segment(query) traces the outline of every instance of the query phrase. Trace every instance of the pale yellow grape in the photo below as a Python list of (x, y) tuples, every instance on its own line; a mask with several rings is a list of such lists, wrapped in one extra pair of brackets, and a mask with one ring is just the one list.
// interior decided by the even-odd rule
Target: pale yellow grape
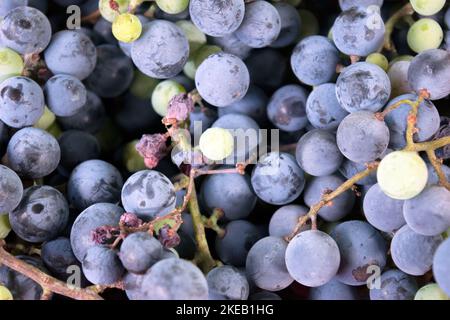
[(383, 69), (385, 71), (387, 71), (389, 67), (389, 63), (387, 59), (383, 54), (377, 53), (373, 53), (366, 57), (366, 62), (368, 62), (377, 65)]
[(138, 142), (138, 140), (134, 140), (126, 144), (124, 148), (123, 155), (123, 162), (126, 168), (129, 172), (135, 172), (146, 169), (146, 168), (143, 157), (140, 155), (136, 149), (136, 145)]
[(0, 285), (0, 301), (9, 300), (13, 300), (13, 297), (11, 293), (7, 287)]
[(19, 54), (12, 50), (8, 48), (2, 47), (4, 48), (0, 48), (0, 82), (1, 82), (11, 77), (18, 76), (22, 74), (24, 66), (24, 63), (22, 58)]
[(6, 238), (11, 230), (11, 227), (9, 221), (8, 214), (0, 213), (0, 239), (2, 239)]
[(201, 135), (199, 143), (200, 149), (203, 154), (210, 160), (219, 161), (224, 159), (231, 155), (233, 151), (234, 147), (234, 140), (232, 135), (229, 130), (221, 128), (216, 127), (214, 128), (209, 128)]
[(112, 9), (110, 4), (110, 0), (99, 0), (99, 10), (102, 17), (112, 23), (113, 23), (117, 16), (123, 13), (127, 12), (130, 4), (130, 0), (115, 0), (118, 6), (118, 10), (114, 10)]
[(35, 124), (34, 127), (39, 128), (43, 130), (47, 130), (55, 121), (56, 118), (54, 114), (49, 110), (47, 106), (45, 106), (43, 115), (40, 118)]
[(414, 10), (421, 15), (425, 16), (429, 16), (433, 15), (437, 13), (444, 7), (446, 0), (410, 0), (411, 5), (412, 5)]
[(141, 72), (137, 69), (136, 69), (133, 81), (130, 87), (130, 92), (135, 96), (142, 99), (149, 99), (151, 96), (153, 91), (156, 87), (160, 80), (149, 77)]
[(428, 172), (427, 167), (423, 159), (416, 152), (404, 151), (394, 151), (384, 157), (381, 161), (377, 170), (377, 178), (379, 186), (384, 193), (393, 199), (404, 200), (410, 199), (416, 196), (425, 188), (428, 178)]
[(163, 117), (166, 115), (169, 101), (176, 95), (182, 93), (186, 92), (185, 88), (180, 84), (173, 80), (166, 80), (159, 83), (153, 91), (151, 99), (152, 105), (154, 109), (159, 115)]
[(185, 20), (181, 20), (176, 22), (176, 25), (182, 29), (188, 40), (190, 49), (190, 53), (194, 52), (206, 43), (207, 41), (206, 35), (199, 29), (190, 21)]
[(193, 80), (195, 80), (195, 77), (196, 69), (194, 57), (190, 57), (187, 61), (183, 68), (183, 73), (189, 78)]
[(419, 20), (412, 25), (408, 31), (407, 36), (407, 42), (410, 48), (414, 51), (418, 53), (422, 52), (426, 50), (438, 48), (441, 44), (443, 39), (443, 31), (440, 25), (434, 19), (424, 18)]
[(156, 0), (156, 3), (161, 10), (167, 13), (172, 14), (176, 14), (180, 13), (185, 10), (188, 6), (189, 4), (189, 0)]
[(442, 290), (436, 283), (430, 283), (420, 288), (416, 293), (414, 300), (448, 300), (450, 299)]
[(142, 25), (139, 19), (135, 15), (127, 13), (125, 13), (116, 17), (112, 25), (112, 32), (116, 39), (122, 42), (126, 43), (130, 43), (138, 39), (142, 32)]

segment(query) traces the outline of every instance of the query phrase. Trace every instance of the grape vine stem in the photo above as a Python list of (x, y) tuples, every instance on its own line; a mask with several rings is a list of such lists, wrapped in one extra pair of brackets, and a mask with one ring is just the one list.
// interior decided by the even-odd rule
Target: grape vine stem
[(395, 53), (396, 49), (392, 41), (391, 36), (395, 26), (399, 20), (403, 18), (404, 17), (412, 15), (414, 12), (414, 10), (412, 6), (408, 0), (408, 3), (406, 4), (402, 7), (389, 18), (385, 24), (385, 28), (384, 41), (383, 48), (387, 50)]

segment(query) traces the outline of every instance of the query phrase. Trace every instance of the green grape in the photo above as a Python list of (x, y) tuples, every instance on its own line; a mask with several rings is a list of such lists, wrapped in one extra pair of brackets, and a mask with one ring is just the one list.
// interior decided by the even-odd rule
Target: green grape
[(185, 88), (180, 84), (173, 80), (166, 80), (159, 83), (154, 90), (152, 94), (151, 99), (152, 105), (154, 109), (160, 116), (164, 117), (167, 112), (168, 103), (175, 95), (186, 92)]
[(377, 170), (377, 178), (379, 186), (386, 195), (394, 199), (403, 200), (411, 199), (416, 196), (425, 188), (428, 178), (428, 172), (427, 167), (423, 159), (419, 156), (417, 152), (405, 151), (395, 151), (385, 156), (381, 161)]
[(377, 65), (383, 69), (385, 71), (387, 71), (389, 66), (389, 63), (387, 59), (383, 54), (377, 53), (373, 53), (366, 57), (366, 62), (368, 62)]
[(194, 59), (195, 67), (198, 68), (201, 63), (209, 56), (215, 53), (222, 51), (223, 50), (219, 47), (214, 45), (205, 45), (196, 51), (194, 55)]
[(303, 38), (312, 35), (317, 35), (319, 32), (319, 23), (317, 19), (310, 11), (301, 9), (303, 10), (298, 11), (302, 22), (301, 26), (302, 25), (300, 34), (300, 38)]
[(450, 299), (442, 290), (436, 283), (430, 283), (420, 288), (416, 293), (414, 300), (448, 300)]
[(176, 22), (177, 26), (181, 28), (185, 34), (188, 40), (190, 49), (190, 53), (193, 53), (206, 43), (207, 41), (206, 35), (191, 22), (186, 20), (181, 20)]
[(443, 31), (440, 25), (435, 20), (427, 18), (423, 18), (414, 23), (410, 28), (407, 34), (407, 42), (410, 48), (417, 53), (419, 53), (426, 50), (438, 48), (442, 42), (443, 38)]
[(232, 135), (229, 130), (221, 128), (216, 127), (207, 129), (200, 137), (199, 146), (201, 151), (207, 158), (211, 160), (218, 161), (222, 160), (226, 158), (232, 154), (234, 147), (234, 140)]
[(56, 138), (58, 138), (60, 137), (62, 133), (62, 129), (60, 127), (57, 122), (54, 122), (45, 130)]
[(146, 169), (146, 168), (143, 157), (138, 153), (135, 147), (136, 145), (139, 141), (137, 139), (126, 144), (123, 151), (123, 162), (126, 168), (129, 172), (135, 172)]
[(433, 15), (437, 13), (444, 7), (446, 0), (410, 0), (410, 2), (414, 10), (419, 14), (425, 16), (429, 16)]
[(117, 16), (128, 11), (130, 0), (114, 0), (114, 3), (118, 6), (117, 10), (114, 10), (111, 6), (111, 0), (99, 0), (99, 10), (102, 17), (112, 23), (113, 23)]
[(11, 77), (18, 76), (22, 74), (24, 66), (24, 63), (22, 58), (19, 54), (12, 50), (4, 47), (5, 48), (0, 48), (0, 82), (1, 82)]
[(123, 138), (120, 131), (115, 123), (109, 118), (107, 118), (103, 126), (100, 130), (96, 135), (103, 153), (108, 153), (113, 152), (119, 147), (122, 142)]
[(11, 227), (9, 221), (8, 214), (4, 214), (0, 213), (0, 239), (5, 239), (8, 235), (11, 230)]
[(149, 77), (141, 72), (137, 69), (136, 69), (133, 81), (130, 87), (130, 92), (135, 96), (142, 99), (147, 99), (151, 97), (153, 91), (156, 87), (160, 81), (160, 80)]
[(47, 106), (45, 106), (43, 115), (41, 117), (35, 124), (34, 127), (39, 128), (43, 130), (47, 130), (55, 121), (56, 118), (54, 114), (49, 110)]
[(126, 43), (130, 43), (136, 40), (140, 37), (142, 30), (142, 25), (139, 19), (135, 15), (127, 13), (125, 13), (116, 17), (112, 25), (112, 32), (116, 39), (122, 42)]
[(189, 0), (156, 0), (156, 3), (161, 10), (167, 13), (172, 14), (176, 14), (180, 13), (185, 10), (188, 6), (189, 4)]
[(195, 67), (194, 57), (190, 57), (187, 61), (183, 68), (183, 73), (189, 78), (193, 80), (195, 80), (196, 66)]
[(13, 300), (13, 297), (11, 293), (7, 287), (0, 285), (0, 301), (9, 300)]

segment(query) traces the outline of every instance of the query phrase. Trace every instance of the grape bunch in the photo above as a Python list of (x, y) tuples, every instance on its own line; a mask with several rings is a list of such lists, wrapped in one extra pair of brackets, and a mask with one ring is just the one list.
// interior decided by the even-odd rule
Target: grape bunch
[[(172, 300), (450, 300), (450, 4), (444, 0), (154, 0), (0, 0), (0, 300), (58, 300), (60, 294), (73, 299)], [(66, 14), (69, 5), (79, 6), (80, 16)]]

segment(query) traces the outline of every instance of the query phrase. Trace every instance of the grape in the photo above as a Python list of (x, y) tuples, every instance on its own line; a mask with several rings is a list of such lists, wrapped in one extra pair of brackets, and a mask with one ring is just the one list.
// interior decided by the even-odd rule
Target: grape
[(69, 75), (63, 75), (55, 75), (46, 82), (45, 93), (47, 105), (52, 112), (57, 116), (65, 117), (74, 115), (79, 112), (86, 103), (87, 97), (87, 90), (81, 81), (74, 77)]
[(277, 127), (282, 130), (290, 132), (302, 129), (306, 126), (308, 122), (305, 109), (307, 97), (307, 93), (305, 89), (298, 85), (291, 84), (280, 87), (271, 97), (267, 107), (267, 114), (270, 121)]
[(243, 0), (190, 0), (189, 7), (190, 18), (197, 27), (206, 34), (211, 36), (218, 37), (224, 36), (232, 33), (239, 27), (242, 22), (244, 17), (245, 7)]
[[(211, 55), (222, 51), (220, 47), (213, 45), (204, 45), (196, 51), (193, 55), (195, 69), (197, 69), (200, 64), (207, 58)], [(195, 79), (195, 73), (194, 75), (193, 79), (194, 77)]]
[[(421, 142), (429, 140), (438, 131), (440, 124), (439, 112), (431, 101), (427, 100), (423, 100), (419, 106), (418, 111), (416, 127), (418, 128), (418, 132), (414, 136), (416, 142)], [(390, 134), (390, 146), (394, 148), (404, 148), (406, 145), (406, 135), (407, 119), (412, 106), (406, 103), (395, 109), (389, 112), (384, 119), (389, 128)], [(415, 101), (419, 98), (414, 94), (404, 94), (393, 99), (388, 103), (387, 108), (401, 100), (406, 100)]]
[(254, 244), (249, 251), (246, 261), (246, 273), (250, 280), (256, 284), (259, 288), (270, 291), (279, 291), (289, 286), (294, 280), (289, 273), (285, 261), (285, 256), (287, 247), (287, 243), (283, 239), (276, 237), (265, 237)]
[(250, 295), (249, 300), (282, 300), (281, 297), (276, 294), (272, 292), (266, 291), (261, 291)]
[(363, 208), (364, 214), (367, 220), (371, 225), (380, 230), (386, 232), (393, 232), (397, 230), (405, 224), (405, 219), (403, 216), (403, 207), (404, 201), (390, 198), (382, 191), (378, 184), (373, 184), (363, 198)]
[(168, 105), (171, 99), (175, 96), (181, 93), (185, 93), (186, 91), (184, 87), (176, 81), (172, 80), (166, 80), (159, 83), (155, 88), (152, 93), (151, 97), (151, 101), (154, 111), (163, 117), (166, 116)]
[(348, 10), (349, 9), (353, 7), (359, 7), (366, 8), (372, 5), (375, 5), (381, 7), (383, 4), (383, 0), (339, 0), (339, 5), (342, 11)]
[(447, 29), (450, 29), (450, 8), (448, 8), (445, 14), (444, 21), (445, 19), (445, 23), (447, 27)]
[[(319, 202), (323, 194), (328, 190), (334, 190), (346, 181), (339, 175), (331, 175), (329, 176), (315, 177), (306, 184), (304, 195), (304, 200), (305, 204), (311, 207), (312, 206)], [(335, 221), (339, 220), (349, 213), (353, 207), (355, 202), (355, 198), (354, 194), (351, 190), (347, 190), (334, 199), (332, 206), (325, 206), (320, 209), (318, 213), (320, 217), (321, 217), (327, 221)]]
[(137, 98), (142, 99), (146, 99), (150, 98), (153, 91), (159, 82), (159, 80), (149, 77), (138, 70), (136, 68), (133, 81), (130, 87), (130, 91), (131, 95)]
[(253, 192), (250, 182), (250, 177), (247, 175), (241, 175), (237, 173), (233, 174), (225, 174), (219, 174), (209, 175), (204, 181), (201, 187), (200, 196), (203, 204), (208, 211), (211, 212), (216, 208), (221, 208), (224, 212), (226, 220), (234, 220), (246, 218), (248, 216), (255, 206), (257, 198)]
[(128, 13), (124, 13), (116, 17), (112, 25), (112, 32), (116, 39), (122, 42), (129, 43), (133, 42), (139, 38), (141, 34), (142, 30), (142, 26), (141, 22), (137, 16)]
[(379, 165), (377, 172), (377, 178), (379, 186), (384, 193), (390, 197), (395, 199), (404, 200), (410, 199), (416, 196), (425, 188), (428, 178), (428, 171), (425, 163), (422, 159), (416, 152), (404, 151), (395, 151), (383, 158)]
[(381, 274), (380, 280), (380, 288), (370, 288), (370, 300), (413, 300), (415, 294), (418, 289), (417, 283), (414, 278), (396, 269), (391, 269)]
[(93, 204), (102, 202), (117, 203), (120, 198), (120, 193), (123, 183), (122, 177), (119, 171), (114, 166), (107, 162), (100, 160), (88, 160), (75, 167), (70, 176), (67, 186), (67, 195), (70, 203), (79, 210), (84, 210)]
[(245, 220), (235, 220), (228, 223), (225, 227), (225, 235), (223, 238), (217, 237), (215, 241), (215, 248), (220, 259), (220, 260), (226, 264), (230, 264), (236, 267), (240, 267), (245, 265), (245, 262), (248, 252), (253, 245), (264, 236), (259, 228)]
[[(287, 205), (281, 207), (275, 211), (270, 220), (269, 227), (269, 235), (275, 237), (279, 237), (283, 238), (289, 236), (293, 233), (295, 227), (300, 217), (301, 217), (308, 213), (309, 210), (305, 207), (300, 205)], [(301, 228), (301, 231), (307, 230), (308, 226), (306, 225)]]
[(125, 145), (123, 152), (122, 159), (123, 163), (127, 170), (128, 171), (133, 173), (142, 170), (146, 169), (144, 158), (140, 155), (136, 149), (136, 144), (140, 141), (138, 140), (133, 140)]
[(95, 246), (88, 249), (82, 263), (82, 270), (88, 280), (92, 283), (98, 285), (106, 285), (115, 283), (120, 279), (124, 271), (124, 269), (115, 251), (106, 247)]
[(372, 112), (366, 111), (358, 111), (346, 116), (339, 125), (336, 137), (338, 147), (345, 157), (354, 162), (363, 163), (373, 161), (381, 157), (386, 150), (389, 142), (389, 130), (384, 121), (378, 120)]
[(309, 121), (316, 128), (327, 130), (336, 130), (339, 124), (349, 113), (341, 107), (336, 97), (335, 84), (331, 83), (326, 83), (314, 87), (307, 99), (306, 106), (306, 114)]
[(433, 262), (433, 274), (436, 281), (439, 287), (443, 290), (446, 295), (450, 296), (450, 280), (448, 277), (450, 270), (450, 239), (446, 239), (442, 244), (440, 244), (436, 251), (434, 255)]
[(298, 10), (302, 23), (302, 25), (300, 37), (302, 38), (313, 35), (317, 35), (319, 32), (319, 24), (318, 20), (314, 14), (311, 11), (307, 10), (299, 9), (301, 10)]
[(383, 69), (386, 72), (389, 68), (389, 62), (386, 57), (382, 54), (378, 53), (373, 53), (366, 57), (366, 62), (368, 62), (376, 65)]
[(268, 2), (259, 0), (254, 2), (248, 3), (245, 6), (245, 13), (244, 18), (238, 29), (235, 31), (236, 36), (240, 41), (253, 48), (261, 48), (270, 45), (276, 41), (281, 31), (281, 20), (280, 15), (275, 7)]
[[(339, 171), (345, 178), (350, 179), (356, 174), (366, 169), (368, 167), (363, 163), (359, 163), (351, 161), (352, 160), (345, 159), (342, 164), (342, 165), (339, 169)], [(356, 184), (365, 186), (369, 186), (369, 187), (377, 182), (376, 171), (372, 172), (368, 176), (363, 178), (356, 182)]]
[(48, 175), (56, 169), (60, 160), (60, 148), (56, 139), (48, 133), (40, 129), (29, 127), (20, 130), (14, 134), (8, 144), (7, 153), (9, 164), (10, 166), (18, 175), (30, 178), (41, 178)]
[(245, 62), (248, 68), (250, 74), (251, 82), (263, 89), (271, 92), (277, 89), (282, 85), (288, 69), (288, 61), (286, 57), (276, 50), (272, 48), (263, 48), (265, 49), (258, 50), (248, 57)]
[(172, 14), (177, 14), (182, 12), (187, 8), (189, 4), (189, 0), (156, 0), (156, 3), (160, 9), (167, 13)]
[(176, 24), (185, 34), (189, 43), (190, 54), (191, 53), (193, 53), (201, 47), (206, 44), (207, 40), (206, 35), (199, 29), (190, 21), (186, 20), (181, 20), (176, 22)]
[(231, 266), (221, 266), (213, 269), (207, 274), (206, 279), (208, 284), (209, 300), (247, 300), (249, 293), (249, 285), (245, 276), (243, 276), (239, 270)]
[(300, 35), (301, 25), (301, 21), (300, 16), (295, 7), (288, 3), (276, 3), (272, 5), (276, 8), (276, 9), (280, 17), (281, 25), (281, 29), (278, 38), (270, 45), (275, 48), (285, 47), (290, 45), (294, 43), (298, 39)]
[(423, 52), (414, 57), (408, 70), (408, 80), (411, 87), (418, 94), (421, 89), (426, 89), (430, 95), (430, 100), (437, 100), (445, 97), (450, 94), (450, 52), (439, 49), (432, 49)]
[(244, 97), (247, 92), (250, 82), (248, 69), (242, 61), (237, 57), (231, 54), (219, 52), (210, 56), (201, 63), (197, 70), (195, 77), (196, 87), (203, 99), (214, 106), (223, 107), (240, 100)]
[(375, 112), (381, 109), (388, 100), (391, 92), (391, 86), (389, 78), (385, 72), (379, 66), (365, 62), (359, 62), (345, 68), (343, 72), (339, 76), (336, 83), (336, 95), (341, 107), (351, 113), (365, 110)]
[(214, 44), (222, 48), (224, 52), (232, 54), (242, 59), (246, 59), (250, 54), (252, 48), (248, 46), (244, 43), (239, 40), (235, 34), (236, 33), (232, 33), (221, 37), (211, 37), (210, 41)]
[(141, 72), (151, 77), (159, 79), (164, 79), (173, 77), (181, 71), (189, 56), (189, 43), (183, 31), (176, 25), (170, 22), (161, 20), (154, 20), (144, 25), (141, 37), (133, 43), (131, 50), (131, 56), (134, 63)]
[(380, 271), (385, 267), (387, 258), (386, 254), (388, 249), (385, 241), (375, 228), (363, 221), (352, 220), (341, 223), (333, 229), (331, 236), (336, 242), (340, 250), (341, 262), (339, 270), (336, 277), (337, 280), (348, 285), (357, 286), (365, 284), (373, 272), (373, 267), (378, 267)]
[(157, 216), (162, 216), (172, 211), (175, 207), (176, 198), (173, 184), (170, 181), (167, 177), (158, 171), (148, 170), (143, 170), (135, 173), (126, 181), (122, 189), (122, 196), (121, 194), (122, 203), (126, 211), (134, 213), (145, 219), (151, 219)]
[(425, 236), (415, 233), (407, 224), (396, 232), (392, 240), (390, 249), (392, 258), (396, 266), (402, 271), (408, 274), (418, 276), (423, 275), (431, 269), (433, 262), (433, 257), (437, 248), (442, 241), (442, 236)]
[(112, 7), (111, 5), (111, 1), (109, 0), (99, 0), (98, 7), (99, 10), (102, 17), (112, 23), (116, 18), (118, 16), (123, 13), (127, 12), (130, 4), (130, 0), (114, 0), (114, 1), (117, 6), (117, 10)]
[[(439, 178), (435, 170), (431, 164), (427, 163), (428, 177), (427, 186), (438, 185), (439, 183)], [(450, 167), (447, 166), (443, 164), (442, 163), (441, 167), (443, 171), (445, 176), (446, 176), (447, 180), (450, 180)]]
[(0, 4), (0, 18), (3, 18), (7, 13), (13, 9), (18, 8), (16, 7), (24, 6), (28, 5), (28, 0), (5, 0), (7, 1), (2, 1)]
[(74, 76), (82, 81), (91, 74), (95, 67), (97, 59), (97, 53), (94, 44), (89, 38), (89, 37), (79, 32), (64, 30), (54, 34), (50, 43), (44, 54), (46, 63), (49, 69), (55, 74), (66, 74)]
[(27, 54), (40, 53), (47, 47), (50, 42), (52, 31), (52, 29), (49, 21), (45, 15), (37, 9), (25, 6), (21, 6), (9, 11), (4, 17), (0, 26), (0, 40), (4, 46), (9, 48), (21, 54)]
[(92, 232), (97, 228), (103, 226), (110, 226), (117, 227), (121, 216), (124, 212), (124, 210), (116, 205), (108, 203), (98, 203), (89, 207), (79, 214), (72, 226), (70, 236), (71, 245), (74, 254), (79, 261), (82, 261), (88, 249), (96, 245), (92, 237)]
[(65, 280), (70, 276), (67, 269), (71, 266), (77, 265), (79, 264), (72, 250), (70, 243), (70, 239), (64, 237), (60, 237), (53, 240), (44, 243), (41, 250), (41, 257), (44, 263), (49, 270), (56, 275), (61, 278)]
[(7, 287), (0, 285), (0, 301), (13, 300), (13, 297), (11, 293)]
[(63, 230), (68, 222), (69, 214), (69, 207), (65, 198), (58, 190), (48, 186), (34, 186), (24, 190), (23, 197), (19, 204), (9, 215), (9, 220), (12, 228), (19, 237), (26, 241), (36, 243), (51, 240)]
[(445, 0), (410, 0), (411, 5), (418, 14), (426, 16), (430, 16), (435, 14), (439, 12), (444, 6), (446, 2)]
[(309, 294), (309, 299), (312, 300), (358, 300), (358, 295), (355, 287), (354, 287), (341, 283), (334, 278), (325, 284), (321, 286), (315, 287), (310, 289)]
[(338, 51), (330, 40), (322, 36), (308, 36), (298, 43), (294, 49), (290, 60), (292, 69), (297, 78), (302, 82), (309, 85), (315, 86), (332, 81), (336, 73), (336, 68), (339, 61), (339, 55)]
[(0, 239), (4, 239), (7, 237), (11, 230), (11, 227), (9, 222), (9, 218), (7, 214), (0, 214)]
[(270, 204), (283, 205), (291, 202), (298, 198), (304, 188), (305, 183), (305, 179), (303, 171), (298, 165), (292, 155), (286, 153), (270, 152), (260, 158), (252, 173), (251, 180), (252, 185), (255, 192), (260, 199)]
[[(441, 117), (440, 120), (440, 127), (436, 134), (435, 134), (433, 138), (436, 139), (450, 135), (450, 118), (446, 117)], [(448, 145), (447, 145), (443, 147), (436, 150), (436, 156), (439, 158), (445, 159), (449, 159), (450, 157), (450, 146)]]
[(42, 90), (36, 82), (26, 77), (19, 76), (17, 77), (12, 77), (1, 82), (0, 87), (0, 119), (6, 124), (14, 128), (20, 128), (33, 125), (37, 122), (44, 112), (44, 96)]
[(12, 77), (18, 76), (22, 74), (24, 67), (24, 62), (22, 58), (19, 54), (12, 50), (8, 48), (4, 47), (5, 48), (0, 48), (0, 82)]
[(307, 173), (314, 176), (323, 176), (332, 174), (339, 168), (343, 160), (343, 157), (336, 144), (336, 140), (335, 135), (320, 129), (314, 129), (314, 130), (307, 132), (299, 141), (296, 148), (296, 159), (301, 168)]
[(436, 283), (430, 283), (420, 288), (416, 293), (414, 300), (450, 300), (450, 299), (442, 290)]
[(341, 52), (348, 55), (367, 56), (376, 51), (382, 46), (384, 39), (385, 27), (382, 19), (379, 13), (379, 8), (371, 10), (361, 8), (354, 7), (342, 12), (335, 21), (333, 27), (333, 39), (336, 46)]
[[(190, 134), (195, 137), (201, 136), (202, 133), (213, 125), (213, 124), (217, 119), (217, 114), (214, 110), (207, 108), (194, 107), (194, 111), (191, 112), (189, 117), (190, 121), (190, 127), (189, 125)], [(195, 129), (201, 126), (201, 130)], [(223, 110), (227, 108), (221, 108), (218, 110)]]
[(396, 97), (413, 91), (410, 86), (408, 80), (408, 70), (410, 65), (410, 61), (396, 61), (391, 64), (387, 73), (391, 83), (391, 96)]
[(48, 130), (55, 122), (56, 118), (54, 114), (45, 106), (44, 109), (44, 113), (34, 125), (35, 128), (38, 128), (44, 130)]
[(206, 279), (201, 270), (189, 261), (175, 258), (171, 258), (161, 260), (154, 265), (144, 276), (140, 285), (137, 290), (139, 299), (146, 300), (206, 300), (208, 297), (208, 285)]
[(160, 242), (146, 232), (139, 232), (128, 235), (122, 243), (120, 248), (119, 257), (123, 265), (129, 272), (140, 273), (144, 272), (161, 259), (163, 252), (163, 248)]
[(219, 161), (224, 159), (232, 154), (234, 147), (234, 140), (232, 135), (229, 130), (220, 128), (209, 128), (201, 135), (199, 145), (202, 152), (207, 158), (215, 161)]
[(420, 194), (413, 198), (406, 201), (403, 208), (403, 213), (408, 226), (415, 232), (427, 236), (435, 236), (440, 234), (447, 230), (450, 226), (450, 213), (447, 209), (450, 205), (450, 192), (445, 187), (437, 186), (431, 186), (424, 189)]
[(86, 131), (90, 133), (95, 133), (101, 129), (105, 121), (106, 113), (105, 109), (101, 100), (96, 94), (91, 91), (87, 90), (87, 95), (86, 104), (75, 115), (68, 117), (59, 117), (58, 121), (65, 130), (69, 130), (72, 129)]
[(94, 25), (92, 30), (93, 30), (99, 39), (98, 40), (100, 45), (107, 43), (105, 44), (117, 45), (117, 40), (114, 36), (112, 32), (112, 23), (107, 20), (100, 17)]
[(0, 165), (0, 216), (4, 213), (8, 213), (17, 207), (22, 197), (23, 192), (23, 188), (21, 180), (15, 172), (4, 165)]
[(439, 47), (443, 39), (443, 31), (439, 24), (435, 20), (427, 18), (423, 18), (415, 22), (410, 28), (407, 35), (407, 41), (410, 48), (414, 51), (418, 53), (431, 49), (435, 49)]

